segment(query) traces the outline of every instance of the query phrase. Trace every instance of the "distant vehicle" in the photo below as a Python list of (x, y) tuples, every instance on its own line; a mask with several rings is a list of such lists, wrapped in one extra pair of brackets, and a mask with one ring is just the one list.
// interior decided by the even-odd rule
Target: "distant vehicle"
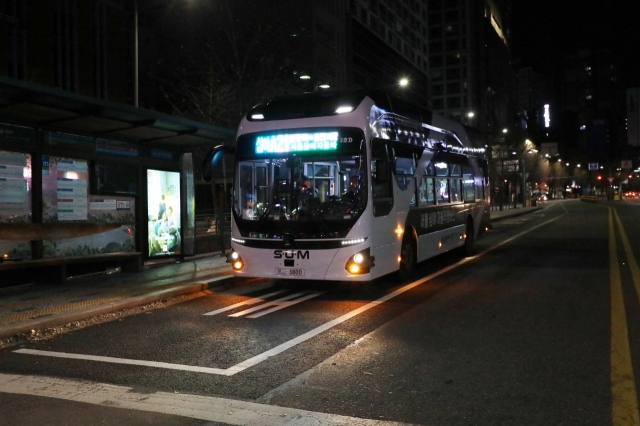
[(640, 192), (629, 191), (625, 193), (622, 195), (626, 198), (639, 198), (640, 196)]
[[(252, 109), (241, 122), (235, 146), (235, 176), (233, 190), (232, 228), (230, 261), (236, 276), (321, 280), (367, 281), (395, 271), (407, 272), (416, 263), (457, 247), (468, 253), (474, 240), (489, 227), (489, 208), (488, 165), (480, 137), (471, 141), (476, 132), (456, 122), (411, 105), (385, 92), (325, 92), (271, 100)], [(216, 159), (215, 149), (208, 156)]]
[(542, 201), (546, 201), (547, 199), (547, 195), (545, 194), (543, 194), (539, 196), (539, 200)]

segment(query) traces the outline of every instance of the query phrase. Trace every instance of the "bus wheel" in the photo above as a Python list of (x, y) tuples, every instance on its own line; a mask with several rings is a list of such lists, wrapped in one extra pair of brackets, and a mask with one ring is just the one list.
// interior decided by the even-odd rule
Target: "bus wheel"
[(399, 267), (399, 274), (401, 278), (405, 279), (410, 278), (412, 271), (416, 264), (416, 247), (413, 239), (409, 238), (405, 238), (402, 243), (401, 252), (401, 259)]
[(461, 251), (464, 256), (471, 256), (474, 242), (474, 229), (473, 222), (470, 217), (467, 221), (466, 230), (466, 236), (464, 244)]

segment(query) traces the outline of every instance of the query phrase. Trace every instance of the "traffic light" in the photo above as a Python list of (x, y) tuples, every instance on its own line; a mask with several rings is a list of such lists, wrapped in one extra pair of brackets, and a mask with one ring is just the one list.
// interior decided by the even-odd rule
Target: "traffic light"
[(601, 180), (602, 178), (601, 174), (600, 176), (599, 174), (597, 177), (597, 180)]

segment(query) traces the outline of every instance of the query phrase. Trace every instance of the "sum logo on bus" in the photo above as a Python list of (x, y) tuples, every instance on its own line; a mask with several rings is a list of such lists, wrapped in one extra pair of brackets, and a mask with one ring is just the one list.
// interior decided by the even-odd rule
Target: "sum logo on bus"
[(309, 250), (303, 251), (302, 250), (294, 251), (274, 250), (274, 258), (279, 259), (284, 257), (286, 259), (310, 259)]

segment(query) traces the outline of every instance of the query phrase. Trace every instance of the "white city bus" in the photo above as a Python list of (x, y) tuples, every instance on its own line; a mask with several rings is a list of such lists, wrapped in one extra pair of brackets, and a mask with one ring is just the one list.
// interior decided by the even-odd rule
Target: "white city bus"
[(279, 98), (257, 105), (243, 119), (238, 130), (235, 151), (235, 172), (232, 197), (231, 252), (227, 255), (236, 276), (316, 280), (366, 281), (397, 271), (406, 272), (419, 262), (453, 249), (469, 253), (474, 240), (489, 227), (489, 188), (487, 163), (482, 145), (474, 145), (469, 130), (459, 123), (441, 117), (381, 91), (353, 91), (349, 92), (326, 92)]

